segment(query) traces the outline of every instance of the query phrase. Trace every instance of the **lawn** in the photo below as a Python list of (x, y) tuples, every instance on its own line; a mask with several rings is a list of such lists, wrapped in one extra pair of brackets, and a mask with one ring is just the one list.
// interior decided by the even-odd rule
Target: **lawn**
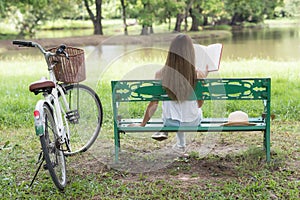
[[(172, 138), (164, 143), (153, 142), (146, 133), (140, 136), (132, 135), (122, 136), (123, 143), (127, 143), (133, 165), (141, 167), (132, 171), (131, 165), (118, 167), (107, 162), (106, 152), (113, 148), (112, 127), (112, 117), (109, 80), (123, 75), (107, 70), (103, 76), (107, 78), (94, 87), (101, 99), (104, 110), (104, 122), (99, 139), (91, 150), (83, 154), (67, 158), (68, 182), (65, 192), (60, 192), (55, 188), (47, 171), (42, 170), (39, 174), (31, 189), (29, 185), (37, 167), (36, 163), (40, 149), (39, 141), (34, 132), (32, 113), (36, 101), (41, 97), (31, 94), (28, 90), (28, 84), (47, 73), (40, 58), (27, 55), (18, 54), (8, 58), (0, 58), (0, 93), (1, 97), (0, 112), (0, 181), (0, 199), (48, 199), (164, 199), (295, 199), (299, 198), (300, 178), (300, 99), (300, 71), (299, 67), (300, 61), (283, 62), (257, 59), (247, 60), (225, 60), (219, 73), (209, 75), (213, 77), (263, 77), (267, 76), (272, 78), (272, 113), (276, 115), (271, 125), (271, 146), (272, 160), (268, 165), (265, 161), (265, 155), (262, 149), (262, 133), (254, 133), (188, 134), (188, 141), (200, 144), (207, 142), (208, 153), (202, 156), (196, 151), (190, 152), (189, 158), (176, 158), (168, 163), (164, 163), (164, 157), (154, 157), (152, 165), (147, 171), (143, 171), (143, 161), (139, 162), (139, 153), (149, 149), (157, 152), (166, 151), (165, 147), (170, 145)], [(228, 104), (226, 108), (229, 112), (241, 107), (246, 109), (250, 114), (255, 113), (253, 105), (233, 104)], [(130, 71), (127, 67), (134, 61), (130, 60), (123, 63), (124, 68)], [(138, 116), (142, 115), (143, 108), (135, 108)], [(203, 112), (210, 114), (209, 106)], [(119, 72), (126, 74), (127, 70)], [(168, 155), (163, 153), (159, 155)]]

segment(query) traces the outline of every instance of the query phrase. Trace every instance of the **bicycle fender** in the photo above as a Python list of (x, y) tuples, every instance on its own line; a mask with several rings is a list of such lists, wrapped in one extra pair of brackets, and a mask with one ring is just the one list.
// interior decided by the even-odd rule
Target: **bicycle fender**
[(44, 125), (43, 120), (44, 113), (43, 106), (46, 102), (45, 100), (39, 100), (36, 105), (34, 112), (34, 121), (35, 131), (37, 136), (41, 136), (44, 135), (45, 129)]

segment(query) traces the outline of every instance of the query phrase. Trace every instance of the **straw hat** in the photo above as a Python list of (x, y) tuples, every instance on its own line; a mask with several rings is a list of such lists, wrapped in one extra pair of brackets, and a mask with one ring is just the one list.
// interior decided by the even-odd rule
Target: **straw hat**
[(237, 111), (230, 113), (228, 117), (228, 122), (221, 125), (226, 126), (246, 126), (257, 125), (254, 123), (249, 123), (248, 113), (247, 115), (245, 112), (240, 111)]

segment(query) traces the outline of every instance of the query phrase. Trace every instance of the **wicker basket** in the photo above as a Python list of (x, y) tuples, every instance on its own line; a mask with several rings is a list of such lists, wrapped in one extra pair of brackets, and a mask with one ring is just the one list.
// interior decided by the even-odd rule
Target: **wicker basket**
[[(50, 58), (50, 62), (58, 62), (54, 68), (53, 69), (57, 80), (66, 83), (75, 83), (83, 81), (86, 79), (85, 64), (84, 51), (81, 49), (72, 47), (68, 47), (64, 50), (68, 53), (69, 57), (69, 59), (68, 59), (63, 55), (59, 55), (51, 57)], [(57, 49), (57, 48), (58, 47), (49, 49), (49, 51), (55, 53)]]

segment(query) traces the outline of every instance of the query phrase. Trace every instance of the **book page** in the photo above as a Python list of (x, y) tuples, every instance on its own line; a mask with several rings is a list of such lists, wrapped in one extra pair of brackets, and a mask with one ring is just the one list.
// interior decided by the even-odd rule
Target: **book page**
[(223, 45), (219, 43), (215, 43), (217, 44), (213, 44), (206, 46), (198, 44), (194, 44), (195, 54), (195, 67), (199, 70), (204, 71), (206, 70), (206, 66), (208, 66), (208, 71), (215, 71), (219, 70), (220, 60), (221, 60), (222, 52)]

